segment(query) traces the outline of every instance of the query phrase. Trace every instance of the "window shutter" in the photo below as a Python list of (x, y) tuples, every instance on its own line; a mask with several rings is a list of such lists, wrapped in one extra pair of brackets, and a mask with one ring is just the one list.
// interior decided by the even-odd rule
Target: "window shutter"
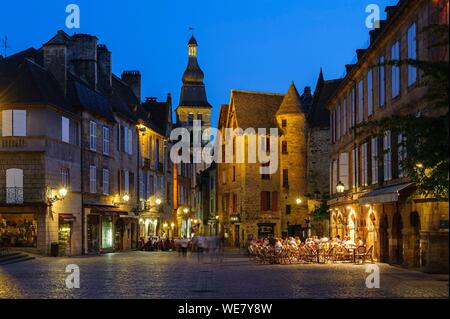
[(267, 204), (267, 198), (266, 194), (267, 195), (265, 191), (262, 191), (261, 194), (261, 210), (263, 211), (267, 211), (266, 202)]
[(132, 129), (128, 129), (129, 135), (128, 144), (129, 142), (128, 146), (129, 154), (132, 155), (133, 153), (133, 138)]
[(277, 211), (278, 209), (278, 192), (273, 192), (272, 195), (272, 211)]
[(122, 141), (121, 134), (121, 126), (119, 125), (117, 125), (117, 151), (121, 152), (121, 139)]
[(13, 126), (12, 119), (12, 110), (5, 110), (3, 111), (2, 112), (2, 136), (5, 137), (12, 136), (12, 130)]

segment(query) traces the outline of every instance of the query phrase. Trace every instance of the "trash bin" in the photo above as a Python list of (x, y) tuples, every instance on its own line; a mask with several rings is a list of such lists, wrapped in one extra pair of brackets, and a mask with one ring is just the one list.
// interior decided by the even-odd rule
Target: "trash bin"
[(51, 257), (58, 257), (59, 253), (59, 243), (51, 243), (51, 247), (50, 254)]

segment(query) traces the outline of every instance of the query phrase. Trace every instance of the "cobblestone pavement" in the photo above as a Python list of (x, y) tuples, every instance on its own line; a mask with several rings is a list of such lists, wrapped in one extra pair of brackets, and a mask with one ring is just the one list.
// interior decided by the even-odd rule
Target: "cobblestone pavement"
[[(365, 285), (365, 266), (346, 264), (308, 265), (259, 265), (235, 253), (226, 253), (222, 263), (212, 263), (206, 259), (200, 264), (195, 256), (184, 258), (175, 253), (151, 252), (131, 252), (92, 257), (64, 258), (58, 259), (43, 257), (27, 262), (0, 267), (0, 298), (144, 298), (199, 299), (246, 298), (258, 299), (281, 298), (448, 298), (448, 275), (429, 275), (414, 271), (406, 270), (380, 263), (381, 279), (380, 289), (368, 289)], [(80, 266), (81, 278), (81, 289), (67, 289), (65, 285), (65, 267), (71, 263)]]

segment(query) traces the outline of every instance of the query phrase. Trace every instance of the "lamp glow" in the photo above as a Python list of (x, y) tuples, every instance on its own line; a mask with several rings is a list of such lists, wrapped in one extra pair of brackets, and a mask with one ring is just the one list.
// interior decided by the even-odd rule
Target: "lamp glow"
[(345, 190), (345, 186), (340, 180), (336, 186), (336, 189), (337, 193), (343, 193)]
[(67, 196), (68, 192), (67, 188), (63, 188), (65, 187), (61, 188), (59, 191), (59, 194), (61, 198), (65, 198)]
[(158, 198), (158, 200), (157, 198), (155, 202), (157, 206), (158, 206), (162, 204), (162, 200)]
[(125, 201), (123, 202), (129, 202), (130, 198), (131, 197), (127, 194), (125, 195), (124, 195), (122, 199)]

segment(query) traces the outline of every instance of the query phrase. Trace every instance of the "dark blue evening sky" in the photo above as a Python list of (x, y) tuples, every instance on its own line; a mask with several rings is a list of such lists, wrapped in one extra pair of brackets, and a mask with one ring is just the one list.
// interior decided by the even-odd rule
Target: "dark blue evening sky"
[(143, 96), (155, 96), (164, 100), (169, 91), (174, 95), (174, 108), (178, 103), (182, 75), (187, 63), (187, 42), (190, 36), (189, 26), (195, 27), (195, 34), (199, 44), (199, 62), (205, 73), (205, 82), (210, 103), (214, 106), (214, 124), (221, 103), (229, 103), (230, 89), (237, 89), (285, 93), (291, 81), (295, 82), (300, 91), (305, 85), (314, 87), (320, 67), (324, 69), (325, 78), (330, 79), (342, 76), (345, 64), (353, 60), (355, 49), (365, 47), (369, 37), (365, 22), (367, 14), (364, 10), (368, 4), (374, 3), (380, 6), (384, 18), (384, 6), (396, 4), (397, 0), (171, 0), (130, 0), (126, 1), (88, 0), (49, 0), (29, 1), (18, 0), (14, 1), (2, 1), (0, 8), (0, 37), (8, 36), (10, 44), (9, 54), (31, 47), (38, 47), (51, 38), (59, 28), (71, 34), (75, 31), (65, 28), (66, 6), (71, 3), (79, 4), (81, 11), (81, 28), (75, 32), (93, 34), (113, 52), (113, 71), (120, 75), (123, 69), (139, 69), (143, 75)]

